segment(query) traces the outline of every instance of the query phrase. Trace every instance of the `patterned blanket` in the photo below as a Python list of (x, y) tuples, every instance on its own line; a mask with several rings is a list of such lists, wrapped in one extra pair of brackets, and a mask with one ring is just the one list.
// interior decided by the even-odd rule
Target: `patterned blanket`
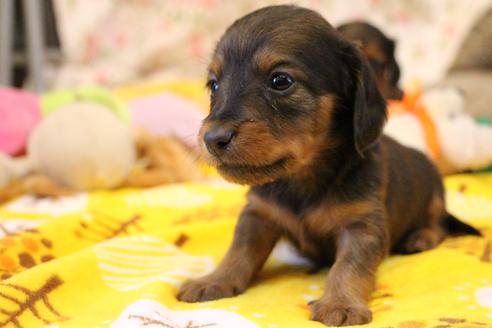
[[(178, 286), (186, 279), (203, 275), (215, 267), (230, 243), (237, 215), (244, 202), (245, 188), (219, 182), (201, 184), (182, 184), (143, 190), (102, 191), (53, 200), (22, 197), (0, 208), (0, 327), (156, 327), (177, 328), (220, 327), (237, 328), (324, 327), (318, 323), (310, 321), (307, 303), (321, 295), (327, 270), (314, 274), (308, 274), (310, 263), (298, 255), (288, 243), (279, 243), (255, 283), (245, 294), (233, 298), (194, 304), (179, 303), (175, 297)], [(370, 304), (375, 317), (369, 327), (421, 328), (432, 327), (453, 328), (492, 327), (492, 271), (491, 254), (492, 226), (492, 174), (451, 176), (446, 181), (448, 206), (451, 212), (480, 228), (487, 238), (465, 237), (447, 240), (435, 250), (411, 256), (392, 256), (385, 260), (378, 273), (377, 287)]]

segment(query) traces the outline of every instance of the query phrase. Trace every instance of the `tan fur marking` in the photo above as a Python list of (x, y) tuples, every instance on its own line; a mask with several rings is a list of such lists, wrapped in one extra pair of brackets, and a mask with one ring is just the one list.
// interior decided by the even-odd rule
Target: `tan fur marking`
[(278, 225), (289, 231), (294, 235), (299, 235), (302, 229), (301, 221), (295, 217), (296, 216), (289, 211), (278, 206), (273, 202), (267, 201), (252, 193), (248, 194), (248, 209), (258, 213), (258, 215), (262, 217), (272, 221)]
[(267, 50), (260, 51), (256, 53), (253, 59), (253, 60), (257, 65), (260, 70), (264, 72), (268, 72), (281, 60), (279, 56), (274, 52), (269, 49), (265, 49)]
[(296, 78), (306, 79), (305, 73), (303, 71), (296, 68), (291, 65), (288, 65), (288, 56), (283, 56), (270, 49), (263, 49), (256, 53), (253, 58), (253, 62), (255, 62), (259, 70), (263, 72), (271, 72), (273, 68), (279, 65), (285, 64), (286, 68), (282, 69), (291, 74)]
[(328, 302), (341, 302), (345, 301), (355, 303), (354, 305), (362, 306), (369, 300), (374, 287), (374, 275), (361, 275), (361, 273), (356, 270), (347, 270), (347, 263), (338, 260), (331, 269), (327, 281), (326, 290), (332, 290), (324, 296)]
[(445, 213), (444, 200), (436, 194), (433, 197), (429, 205), (429, 216), (427, 225), (415, 231), (406, 238), (405, 245), (406, 251), (410, 253), (426, 251), (435, 247), (445, 238), (445, 231), (441, 228), (440, 223)]
[(265, 200), (254, 194), (250, 193), (248, 196), (248, 202), (247, 209), (250, 210), (259, 216), (272, 222), (290, 233), (298, 242), (300, 250), (306, 255), (315, 257), (318, 256), (319, 252), (316, 247), (309, 238), (306, 238), (306, 226), (301, 218), (296, 217), (292, 212), (278, 206), (273, 202)]
[(230, 297), (242, 293), (247, 287), (257, 272), (261, 268), (271, 252), (275, 244), (280, 236), (280, 232), (274, 224), (245, 209), (241, 215), (236, 228), (235, 236), (233, 242), (225, 256), (215, 271), (204, 277), (194, 280), (189, 281), (181, 286), (177, 296), (180, 301), (193, 302), (217, 299), (223, 297)]
[(429, 213), (430, 225), (438, 225), (440, 221), (444, 215), (445, 211), (445, 207), (443, 199), (439, 196), (438, 195), (434, 195), (429, 206)]
[(173, 137), (162, 137), (152, 136), (142, 132), (137, 138), (136, 143), (138, 154), (138, 158), (145, 160), (146, 166), (140, 165), (135, 167), (128, 176), (125, 185), (135, 187), (149, 187), (169, 183), (197, 180), (202, 178), (199, 168), (195, 160), (193, 152), (181, 141)]
[(239, 163), (243, 164), (262, 165), (267, 165), (279, 159), (288, 155), (289, 149), (286, 145), (274, 137), (271, 133), (270, 129), (266, 123), (254, 121), (241, 124), (238, 131), (234, 147), (241, 151)]
[(373, 201), (358, 201), (360, 202), (340, 203), (334, 203), (332, 202), (324, 204), (316, 208), (306, 216), (306, 220), (309, 230), (321, 235), (331, 232), (334, 232), (334, 229), (339, 229), (349, 224), (365, 215), (367, 215), (376, 210), (377, 203)]
[(376, 43), (372, 42), (370, 42), (362, 48), (364, 52), (367, 56), (369, 58), (375, 59), (381, 62), (385, 62), (386, 58), (384, 54)]
[(331, 94), (320, 96), (320, 103), (319, 112), (317, 116), (317, 120), (315, 128), (315, 134), (325, 133), (331, 126), (331, 118), (334, 107), (335, 101), (335, 96)]
[(286, 146), (297, 162), (297, 167), (300, 168), (306, 167), (310, 165), (314, 157), (321, 151), (329, 149), (336, 145), (336, 140), (329, 140), (326, 134), (330, 127), (331, 117), (333, 111), (335, 100), (333, 95), (320, 96), (320, 103), (317, 115), (312, 123), (312, 127), (303, 129), (304, 130), (312, 130), (311, 134), (305, 133), (299, 134), (298, 129), (300, 128), (293, 129), (286, 134), (282, 144)]
[(380, 236), (375, 235), (364, 229), (342, 229), (338, 237), (336, 260), (328, 274), (325, 291), (321, 298), (313, 305), (313, 319), (327, 323), (331, 325), (337, 324), (344, 319), (338, 317), (349, 309), (357, 312), (357, 316), (351, 317), (350, 321), (344, 322), (350, 325), (365, 323), (371, 321), (371, 313), (366, 304), (370, 298), (371, 293), (374, 288), (375, 282), (375, 272), (378, 265), (383, 257), (383, 253), (379, 246), (379, 240)]
[(220, 57), (216, 56), (212, 59), (212, 60), (209, 66), (209, 71), (214, 74), (219, 75), (221, 74), (222, 64), (222, 60)]
[[(224, 162), (228, 165), (240, 165), (263, 166), (272, 164), (280, 160), (286, 160), (278, 171), (287, 172), (302, 171), (307, 173), (312, 172), (308, 168), (318, 153), (336, 145), (336, 140), (330, 140), (327, 135), (335, 100), (334, 95), (329, 94), (320, 97), (316, 115), (291, 125), (283, 127), (284, 132), (282, 137), (278, 138), (272, 135), (271, 129), (266, 122), (253, 120), (243, 122), (238, 126), (234, 140), (229, 147), (228, 157)], [(218, 166), (222, 164), (218, 159), (210, 154), (206, 148), (203, 139), (205, 132), (212, 128), (217, 123), (205, 121), (199, 132), (199, 144), (203, 159), (210, 164)], [(260, 183), (270, 182), (276, 176), (257, 176), (252, 172), (250, 177), (242, 171), (242, 179), (253, 179)], [(242, 183), (234, 174), (221, 171), (222, 176), (231, 181)], [(312, 133), (300, 133), (300, 131), (309, 131)], [(227, 123), (221, 122), (222, 126)]]

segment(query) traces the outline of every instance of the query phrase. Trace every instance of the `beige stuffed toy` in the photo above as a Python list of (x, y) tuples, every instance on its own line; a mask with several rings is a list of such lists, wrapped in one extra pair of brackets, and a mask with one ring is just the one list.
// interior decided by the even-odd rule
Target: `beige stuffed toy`
[(407, 146), (420, 150), (433, 159), (443, 174), (448, 174), (471, 170), (481, 169), (492, 164), (492, 126), (485, 125), (477, 123), (473, 117), (465, 111), (465, 98), (455, 88), (443, 87), (427, 90), (422, 94), (417, 90), (406, 91), (404, 102), (389, 102), (390, 117), (385, 128), (385, 133)]
[(47, 117), (33, 132), (28, 143), (28, 155), (35, 171), (45, 174), (58, 183), (73, 190), (88, 190), (102, 188), (112, 188), (120, 185), (124, 182), (135, 162), (135, 150), (132, 135), (129, 127), (122, 123), (114, 114), (97, 103), (83, 102), (76, 102), (66, 106)]
[(176, 139), (169, 137), (156, 137), (142, 132), (135, 136), (129, 127), (111, 111), (96, 102), (85, 102), (77, 101), (68, 104), (52, 113), (35, 128), (29, 139), (27, 157), (20, 159), (12, 159), (5, 156), (0, 157), (0, 203), (26, 193), (42, 196), (61, 196), (80, 191), (121, 187), (148, 187), (169, 183), (201, 179), (202, 175), (194, 156), (193, 152)]
[(35, 194), (41, 196), (60, 196), (72, 193), (77, 191), (117, 187), (124, 183), (135, 163), (135, 148), (133, 138), (129, 127), (103, 106), (94, 102), (74, 102), (64, 106), (44, 119), (33, 131), (29, 138), (27, 156), (19, 159), (11, 159), (4, 156), (0, 168), (3, 175), (3, 188), (0, 192), (0, 202), (8, 200), (25, 193)]

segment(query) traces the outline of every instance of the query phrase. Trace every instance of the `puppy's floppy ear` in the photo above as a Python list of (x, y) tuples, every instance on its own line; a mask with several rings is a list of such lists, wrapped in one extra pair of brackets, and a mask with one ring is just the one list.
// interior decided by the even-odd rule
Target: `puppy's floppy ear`
[(364, 151), (368, 149), (378, 138), (381, 134), (386, 118), (386, 103), (378, 88), (374, 75), (367, 61), (360, 51), (351, 45), (347, 45), (347, 49), (344, 54), (347, 56), (348, 66), (351, 72), (350, 75), (353, 82), (350, 96), (353, 100), (353, 134), (355, 148), (359, 155), (363, 156)]
[(394, 55), (396, 48), (396, 41), (393, 39), (388, 38), (387, 41), (388, 39), (388, 52), (392, 55)]

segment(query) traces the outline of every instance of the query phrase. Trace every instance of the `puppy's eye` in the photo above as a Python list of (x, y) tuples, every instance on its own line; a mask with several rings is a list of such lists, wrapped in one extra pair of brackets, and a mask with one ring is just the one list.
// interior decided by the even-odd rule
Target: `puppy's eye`
[(217, 80), (213, 79), (212, 79), (207, 82), (207, 85), (211, 92), (213, 94), (218, 91), (219, 87), (219, 84)]
[(285, 73), (276, 73), (272, 75), (271, 80), (271, 88), (275, 90), (282, 91), (286, 90), (292, 86), (295, 82), (293, 78), (289, 75)]

